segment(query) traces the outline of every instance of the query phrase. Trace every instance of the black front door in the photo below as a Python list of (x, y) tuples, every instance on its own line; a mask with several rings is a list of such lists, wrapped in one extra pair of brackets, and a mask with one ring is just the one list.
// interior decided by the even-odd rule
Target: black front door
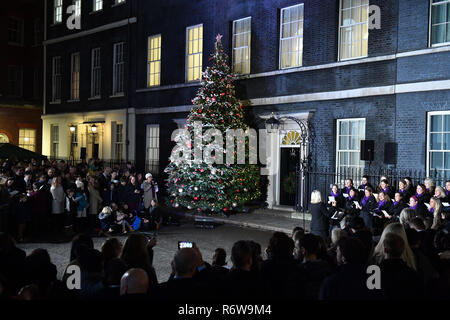
[(299, 162), (299, 154), (300, 148), (281, 148), (280, 165), (280, 205), (286, 205), (295, 206), (296, 177), (296, 166)]

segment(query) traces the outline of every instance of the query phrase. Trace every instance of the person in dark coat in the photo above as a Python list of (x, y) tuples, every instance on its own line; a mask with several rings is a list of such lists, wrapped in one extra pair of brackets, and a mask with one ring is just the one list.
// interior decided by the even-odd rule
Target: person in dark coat
[(393, 204), (388, 212), (389, 216), (387, 218), (391, 220), (391, 221), (398, 222), (400, 218), (400, 214), (403, 209), (407, 207), (406, 203), (404, 202), (403, 195), (401, 192), (396, 192)]
[(311, 195), (311, 205), (310, 209), (311, 213), (311, 233), (321, 236), (323, 239), (327, 239), (329, 230), (329, 220), (333, 212), (330, 212), (322, 201), (321, 193), (317, 190), (314, 190)]
[[(406, 181), (404, 180), (400, 180), (398, 183), (398, 188), (397, 193), (400, 193), (404, 202), (404, 203), (408, 203), (409, 201), (410, 196), (412, 196), (411, 192), (408, 192), (408, 185)], [(409, 191), (411, 191), (410, 189)]]
[(265, 291), (264, 296), (273, 299), (287, 299), (294, 295), (295, 291), (288, 292), (287, 288), (290, 278), (297, 270), (297, 264), (293, 257), (294, 241), (284, 233), (280, 232), (274, 232), (270, 240), (266, 251), (268, 259), (262, 262), (260, 272)]
[(428, 215), (429, 214), (427, 209), (423, 203), (421, 203), (419, 199), (415, 196), (411, 196), (410, 199), (409, 203), (410, 209), (414, 210), (417, 216), (421, 217), (424, 221)]
[(174, 275), (167, 281), (159, 284), (153, 292), (150, 292), (151, 299), (166, 301), (166, 300), (184, 302), (189, 301), (202, 301), (208, 293), (198, 282), (193, 279), (194, 276), (197, 271), (198, 263), (198, 256), (195, 250), (191, 248), (184, 248), (177, 251), (171, 263)]
[(48, 194), (45, 190), (49, 189), (44, 185), (40, 185), (37, 183), (33, 183), (33, 192), (29, 196), (30, 201), (32, 210), (31, 213), (31, 224), (33, 236), (39, 236), (45, 233), (48, 223), (49, 203), (49, 199)]
[(361, 210), (360, 215), (363, 219), (366, 226), (370, 229), (372, 229), (373, 225), (373, 213), (375, 209), (376, 209), (378, 205), (376, 200), (373, 194), (373, 190), (369, 187), (368, 186), (365, 190), (365, 194), (364, 198), (361, 199), (360, 206), (357, 208)]
[(25, 260), (24, 275), (25, 280), (28, 285), (32, 283), (37, 285), (39, 289), (40, 297), (46, 297), (51, 286), (57, 279), (57, 269), (55, 265), (51, 262), (49, 254), (47, 250), (43, 249), (35, 249), (27, 256)]
[(6, 233), (0, 232), (0, 274), (4, 277), (6, 282), (4, 290), (7, 294), (12, 295), (16, 294), (21, 287), (25, 284), (23, 279), (25, 263), (26, 253), (22, 250), (16, 247), (13, 239), (10, 235)]
[(405, 242), (399, 235), (391, 233), (387, 233), (383, 242), (384, 246), (384, 258), (380, 265), (381, 273), (381, 288), (384, 298), (390, 300), (419, 300), (423, 297), (424, 291), (423, 284), (417, 272), (407, 266), (405, 262), (400, 258), (405, 249)]
[(120, 183), (117, 187), (117, 196), (118, 204), (126, 203), (127, 201), (127, 178), (123, 177), (120, 179)]
[(365, 175), (362, 178), (360, 187), (359, 185), (358, 188), (359, 193), (360, 191), (359, 197), (363, 197), (364, 196), (364, 192), (367, 186), (373, 189), (372, 185), (369, 182), (369, 177)]
[(262, 298), (262, 291), (261, 282), (258, 274), (252, 271), (252, 251), (248, 242), (242, 240), (235, 243), (232, 248), (231, 259), (233, 263), (233, 267), (230, 271), (226, 278), (225, 296), (234, 300), (254, 301)]
[(337, 249), (337, 259), (339, 266), (337, 273), (329, 276), (323, 281), (319, 294), (319, 300), (369, 300), (380, 299), (379, 290), (370, 290), (367, 286), (367, 278), (368, 278), (364, 246), (360, 240), (351, 237), (342, 239), (338, 242)]
[(360, 211), (356, 206), (355, 201), (359, 203), (359, 194), (355, 189), (351, 189), (353, 190), (350, 190), (349, 195), (345, 200), (344, 206), (343, 208), (346, 215), (349, 215), (354, 216), (358, 215)]
[(330, 201), (329, 198), (328, 199), (328, 205), (337, 208), (343, 208), (345, 202), (345, 198), (343, 196), (341, 192), (336, 184), (334, 184), (328, 197), (332, 197), (334, 197), (334, 200), (336, 201)]
[(353, 180), (351, 179), (346, 179), (345, 182), (345, 186), (346, 187), (342, 188), (341, 192), (342, 194), (346, 194), (348, 195), (350, 191), (350, 190), (354, 188), (353, 184)]
[(420, 205), (424, 205), (425, 203), (429, 203), (431, 196), (426, 190), (426, 188), (424, 184), (418, 184), (416, 188), (416, 191), (415, 196), (417, 199)]

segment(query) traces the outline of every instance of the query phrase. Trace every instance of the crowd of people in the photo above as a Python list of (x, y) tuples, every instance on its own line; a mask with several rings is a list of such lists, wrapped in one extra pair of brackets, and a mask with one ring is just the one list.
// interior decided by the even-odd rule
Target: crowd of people
[[(3, 165), (2, 174), (8, 177), (1, 194), (7, 193), (11, 211), (20, 217), (14, 226), (16, 233), (0, 232), (0, 298), (5, 299), (35, 300), (40, 299), (186, 301), (268, 300), (421, 300), (425, 299), (450, 300), (450, 220), (446, 204), (450, 188), (448, 181), (445, 189), (435, 187), (433, 181), (429, 179), (415, 188), (406, 180), (399, 183), (399, 190), (393, 190), (384, 176), (375, 192), (365, 177), (360, 187), (354, 188), (351, 179), (347, 180), (343, 190), (334, 185), (327, 200), (323, 200), (319, 191), (314, 191), (311, 197), (311, 233), (297, 226), (290, 235), (280, 232), (274, 232), (265, 247), (251, 240), (239, 240), (232, 245), (229, 264), (224, 248), (217, 248), (210, 262), (205, 261), (201, 251), (202, 244), (176, 250), (170, 264), (171, 274), (168, 279), (158, 279), (153, 263), (156, 239), (139, 232), (129, 233), (123, 245), (120, 239), (114, 236), (114, 232), (124, 233), (135, 229), (126, 215), (154, 223), (148, 228), (158, 228), (160, 217), (139, 217), (141, 211), (150, 213), (151, 203), (156, 203), (157, 186), (148, 175), (146, 182), (129, 166), (124, 170), (109, 168), (100, 169), (91, 164), (65, 168), (65, 163), (37, 168), (31, 163), (24, 167), (20, 164)], [(36, 192), (42, 192), (51, 207), (45, 207), (45, 213), (52, 223), (55, 232), (64, 225), (67, 217), (73, 217), (76, 234), (72, 239), (69, 262), (61, 279), (57, 279), (57, 270), (46, 249), (38, 248), (27, 254), (16, 246), (15, 236), (19, 241), (29, 227), (19, 222), (30, 222), (31, 231), (40, 231), (41, 225), (36, 230), (32, 215), (44, 214), (44, 201), (36, 203)], [(95, 250), (92, 237), (97, 229), (110, 233), (99, 250)], [(65, 218), (53, 217), (62, 209), (53, 202), (65, 196), (63, 207)], [(31, 202), (31, 220), (20, 208), (22, 202)], [(22, 193), (21, 181), (29, 181), (35, 191)], [(80, 286), (73, 286), (73, 270), (80, 269)], [(66, 209), (73, 192), (76, 208), (72, 211)], [(125, 200), (120, 202), (119, 190), (127, 190)], [(90, 212), (92, 198), (97, 202), (96, 210)], [(90, 214), (97, 218), (81, 220)], [(109, 191), (117, 189), (116, 198)], [(60, 196), (54, 189), (61, 187)], [(111, 229), (112, 224), (118, 226), (116, 230)]]
[(163, 221), (163, 213), (158, 204), (158, 186), (151, 173), (143, 174), (137, 172), (129, 161), (124, 169), (118, 165), (113, 168), (104, 166), (96, 160), (70, 165), (63, 160), (51, 162), (39, 163), (33, 160), (24, 162), (0, 161), (0, 230), (11, 234), (20, 242), (51, 236), (56, 239), (66, 236), (72, 237), (75, 233), (85, 232), (99, 235), (106, 234), (125, 233), (145, 229), (159, 229)]

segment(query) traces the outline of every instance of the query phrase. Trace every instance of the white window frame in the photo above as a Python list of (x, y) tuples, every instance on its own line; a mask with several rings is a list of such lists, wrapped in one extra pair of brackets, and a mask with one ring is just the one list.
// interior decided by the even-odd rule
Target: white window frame
[[(118, 42), (113, 45), (113, 87), (112, 92), (113, 96), (120, 95), (124, 95), (124, 73), (125, 65), (124, 52), (125, 42)], [(120, 46), (122, 51), (120, 51), (121, 55), (119, 56), (117, 51)]]
[(58, 157), (59, 153), (59, 125), (57, 124), (51, 124), (51, 156), (54, 158)]
[(57, 24), (62, 23), (62, 16), (63, 0), (54, 0), (53, 5), (54, 3), (53, 18), (53, 24)]
[[(36, 150), (36, 136), (37, 130), (33, 128), (20, 128), (19, 131), (19, 147), (35, 152)], [(30, 133), (34, 133), (31, 136)], [(30, 139), (34, 139), (31, 142)]]
[[(22, 46), (24, 45), (24, 19), (19, 17), (11, 16), (9, 16), (8, 19), (8, 44), (10, 44)], [(9, 34), (11, 31), (17, 33), (18, 42), (17, 40), (17, 42), (9, 40)], [(18, 29), (14, 29), (14, 30), (10, 28), (9, 20), (16, 20)]]
[(98, 47), (97, 48), (93, 48), (91, 51), (91, 92), (90, 94), (91, 98), (96, 98), (101, 97), (101, 49), (102, 48)]
[[(71, 79), (70, 98), (71, 100), (76, 101), (80, 99), (80, 68), (81, 70), (80, 53), (76, 52), (71, 54)], [(78, 65), (75, 64), (76, 60), (75, 60), (77, 56), (78, 58)], [(76, 67), (78, 67), (78, 70), (76, 70)]]
[[(148, 37), (147, 42), (147, 87), (152, 87), (161, 85), (161, 64), (162, 38), (161, 34), (156, 34), (158, 35), (153, 35)], [(151, 47), (151, 40), (159, 38), (159, 47)], [(151, 73), (151, 68), (153, 64), (154, 67), (159, 66), (158, 72)], [(154, 84), (151, 84), (151, 76), (154, 80)], [(155, 54), (157, 55), (157, 59), (155, 59)], [(150, 58), (153, 57), (153, 59)]]
[[(203, 24), (199, 24), (191, 26), (190, 26), (186, 28), (186, 43), (185, 74), (185, 81), (188, 82), (196, 82), (200, 81), (202, 77), (203, 59)], [(198, 38), (190, 41), (189, 38), (189, 30), (199, 28), (201, 27), (201, 37)], [(201, 50), (189, 54), (189, 43), (194, 41), (198, 41), (201, 45)], [(193, 79), (189, 80), (189, 69), (197, 70), (195, 69), (199, 68), (200, 70), (198, 79), (194, 77)], [(197, 66), (194, 64), (191, 69), (189, 63), (189, 57), (191, 56), (195, 57), (192, 59), (195, 60), (195, 59), (196, 54), (200, 56), (199, 61), (199, 65)]]
[[(360, 59), (368, 57), (369, 53), (369, 34), (368, 25), (369, 21), (368, 19), (366, 23), (367, 25), (367, 54), (353, 57), (346, 58), (342, 58), (341, 46), (341, 42), (343, 41), (341, 34), (341, 29), (364, 24), (364, 22), (361, 22), (353, 24), (349, 26), (342, 26), (342, 19), (343, 9), (342, 4), (343, 6), (343, 0), (339, 0), (339, 16), (338, 37), (338, 61), (345, 61), (357, 59)], [(367, 0), (368, 12), (369, 14), (369, 10), (370, 2), (371, 1)], [(362, 33), (361, 35), (361, 40), (362, 38)], [(350, 1), (354, 1), (356, 0), (352, 0)], [(352, 8), (354, 7), (349, 7)], [(362, 45), (361, 48), (362, 50)]]
[(91, 11), (95, 12), (100, 11), (103, 9), (103, 0), (93, 0), (93, 10)]
[(61, 87), (62, 83), (61, 68), (61, 56), (57, 56), (52, 58), (52, 102), (60, 102), (61, 100)]
[[(429, 3), (430, 7), (429, 12), (429, 40), (428, 38), (429, 43), (429, 47), (437, 47), (450, 45), (450, 41), (441, 43), (433, 44), (432, 41), (433, 24), (432, 17), (433, 6), (441, 5), (445, 3), (447, 3), (447, 5), (450, 5), (450, 0), (442, 0), (441, 2), (437, 3), (433, 3), (433, 0), (430, 0)], [(450, 23), (450, 18), (448, 16), (447, 19), (449, 22), (448, 22), (444, 24), (448, 24)]]
[[(279, 69), (287, 69), (292, 68), (299, 67), (303, 65), (303, 45), (304, 23), (304, 3), (300, 3), (292, 6), (286, 7), (281, 9), (280, 16), (280, 22), (279, 45)], [(283, 38), (283, 16), (284, 12), (290, 9), (294, 8), (295, 7), (302, 7), (303, 9), (303, 15), (301, 20), (297, 20), (297, 23), (301, 21), (302, 27), (302, 34), (285, 38)], [(295, 51), (290, 51), (293, 52), (299, 52), (300, 56), (300, 63), (299, 65), (284, 67), (282, 66), (283, 54), (283, 44), (282, 46), (283, 40), (292, 39), (293, 39), (297, 38), (301, 39), (301, 50)], [(289, 24), (290, 24), (296, 21), (290, 21)]]
[[(431, 161), (430, 153), (434, 151), (430, 149), (431, 143), (430, 139), (431, 135), (431, 117), (433, 116), (440, 115), (444, 116), (446, 115), (450, 115), (450, 110), (446, 110), (448, 111), (435, 111), (427, 112), (427, 117), (426, 138), (426, 169), (427, 177), (430, 173)], [(443, 162), (444, 171), (450, 171), (450, 168), (445, 168), (445, 159), (444, 157)], [(447, 150), (450, 154), (450, 149), (446, 150), (434, 150), (437, 152), (441, 152), (445, 153)], [(449, 131), (442, 131), (438, 133), (450, 133), (450, 129)]]
[[(234, 73), (245, 74), (250, 74), (251, 66), (251, 35), (252, 31), (251, 24), (252, 20), (251, 16), (239, 19), (233, 21), (232, 26), (232, 65), (233, 71)], [(245, 65), (245, 71), (241, 72), (237, 72), (236, 69), (236, 52), (237, 50), (241, 50), (243, 49), (247, 49), (248, 51), (248, 56), (245, 60), (239, 61)], [(242, 32), (238, 34), (235, 32), (236, 22), (240, 22), (245, 20), (250, 20), (249, 24), (251, 28), (247, 31)], [(237, 47), (235, 47), (235, 39), (236, 37), (248, 33), (248, 45)]]
[[(154, 174), (159, 172), (160, 160), (160, 124), (147, 124), (146, 129), (146, 150), (145, 163), (146, 171), (153, 171)], [(156, 129), (157, 134), (150, 136), (150, 133), (153, 133), (152, 129)], [(153, 151), (150, 158), (150, 150)]]
[(115, 160), (122, 160), (124, 155), (124, 127), (123, 123), (116, 123), (115, 129), (116, 129), (114, 133), (115, 135), (115, 145), (114, 152), (115, 152), (114, 156)]
[[(365, 165), (363, 161), (359, 160), (360, 158), (361, 151), (360, 142), (361, 140), (365, 140), (366, 134), (366, 118), (345, 118), (341, 119), (335, 119), (337, 120), (336, 125), (336, 165), (335, 163), (337, 175), (339, 176), (341, 164), (340, 166), (340, 153), (343, 152), (354, 152), (357, 150), (346, 149), (348, 150), (341, 150), (339, 149), (340, 137), (340, 126), (342, 122), (347, 122), (349, 123), (353, 121), (359, 121), (363, 120), (364, 122), (364, 133), (360, 138), (357, 144), (359, 157), (358, 155), (359, 166), (358, 164), (357, 166), (351, 165), (352, 166), (348, 165), (346, 166), (355, 168), (358, 170), (363, 169)], [(353, 177), (349, 177), (347, 178), (351, 178)]]

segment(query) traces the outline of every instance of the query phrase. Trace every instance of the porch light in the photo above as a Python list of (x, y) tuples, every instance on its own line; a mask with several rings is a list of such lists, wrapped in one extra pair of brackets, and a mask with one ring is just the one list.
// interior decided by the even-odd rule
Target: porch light
[(71, 124), (73, 125), (70, 125), (69, 129), (71, 133), (74, 133), (76, 129), (75, 125)]
[(265, 124), (267, 132), (271, 133), (272, 132), (278, 130), (280, 124), (279, 120), (276, 119), (273, 112), (272, 112), (271, 116), (265, 122)]
[(91, 129), (92, 133), (96, 133), (97, 131), (97, 127), (94, 123), (91, 127)]

